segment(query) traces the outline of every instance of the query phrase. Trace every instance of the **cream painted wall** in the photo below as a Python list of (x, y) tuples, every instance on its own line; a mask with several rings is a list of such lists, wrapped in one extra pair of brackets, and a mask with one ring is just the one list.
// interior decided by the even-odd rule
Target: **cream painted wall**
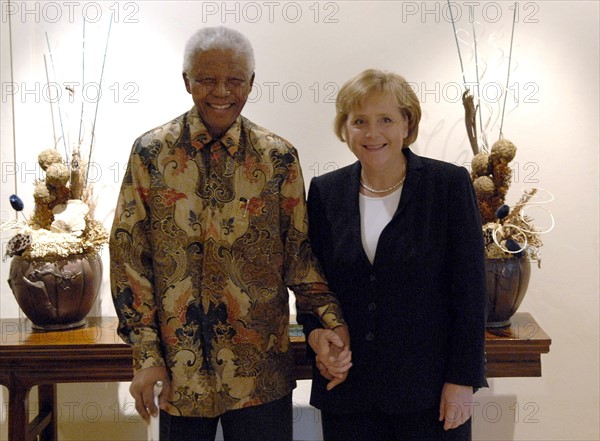
[[(96, 129), (94, 180), (98, 198), (97, 217), (110, 227), (116, 197), (131, 144), (139, 134), (185, 111), (192, 105), (180, 79), (181, 51), (188, 36), (200, 26), (223, 24), (241, 30), (254, 44), (257, 61), (257, 85), (245, 109), (246, 116), (288, 138), (299, 150), (307, 184), (311, 177), (354, 161), (350, 153), (331, 133), (335, 91), (349, 77), (366, 68), (375, 67), (399, 72), (415, 85), (424, 110), (415, 152), (461, 164), (472, 158), (462, 122), (463, 112), (458, 95), (462, 89), (462, 78), (446, 2), (382, 1), (320, 2), (10, 2), (1, 1), (1, 216), (3, 221), (13, 217), (6, 200), (15, 191), (25, 198), (29, 208), (37, 152), (54, 144), (43, 57), (47, 53), (45, 32), (52, 48), (57, 82), (81, 82), (81, 49), (82, 19), (86, 17), (86, 123), (92, 118), (106, 31), (114, 13)], [(509, 98), (503, 133), (519, 147), (509, 201), (515, 201), (521, 188), (534, 185), (550, 190), (557, 198), (549, 207), (556, 218), (556, 228), (544, 237), (542, 269), (533, 269), (531, 284), (521, 310), (531, 312), (553, 340), (550, 353), (543, 356), (542, 378), (492, 379), (489, 388), (476, 394), (474, 438), (480, 440), (599, 440), (599, 231), (598, 204), (599, 162), (599, 4), (595, 1), (535, 1), (518, 3)], [(59, 385), (60, 437), (66, 440), (143, 440), (146, 430), (134, 415), (126, 384)], [(474, 20), (481, 68), (486, 64), (486, 74), (482, 82), (487, 114), (498, 115), (498, 84), (504, 84), (513, 2), (458, 2), (452, 2), (461, 38), (469, 41)], [(296, 393), (296, 439), (319, 440), (318, 414), (307, 406), (308, 384), (303, 381)], [(6, 282), (9, 260), (1, 264), (0, 318), (18, 317), (20, 312)], [(105, 283), (93, 314), (114, 315), (106, 270)], [(475, 79), (471, 52), (468, 44), (460, 45), (469, 83)], [(64, 104), (65, 123), (77, 128), (79, 107)], [(1, 391), (0, 439), (6, 439), (6, 389)], [(9, 236), (2, 234), (3, 249)], [(496, 139), (497, 127), (489, 135)]]

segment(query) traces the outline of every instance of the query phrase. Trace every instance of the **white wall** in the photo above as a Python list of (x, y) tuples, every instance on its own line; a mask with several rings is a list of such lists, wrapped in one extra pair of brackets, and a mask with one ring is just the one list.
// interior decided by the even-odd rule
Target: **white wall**
[[(81, 82), (81, 42), (83, 17), (98, 22), (86, 24), (86, 84), (98, 83), (110, 13), (114, 13), (96, 129), (95, 160), (95, 188), (99, 198), (96, 214), (110, 228), (116, 197), (131, 144), (139, 134), (182, 113), (192, 105), (180, 77), (182, 48), (188, 36), (200, 26), (223, 24), (239, 29), (253, 41), (257, 60), (256, 85), (244, 115), (288, 138), (299, 150), (307, 184), (312, 176), (354, 161), (350, 152), (332, 135), (333, 101), (337, 88), (351, 76), (371, 66), (396, 71), (415, 84), (424, 111), (419, 137), (413, 148), (417, 153), (459, 163), (469, 162), (471, 155), (463, 124), (463, 109), (457, 95), (462, 88), (462, 76), (446, 2), (157, 2), (1, 2), (1, 220), (14, 217), (6, 200), (15, 191), (25, 199), (30, 209), (37, 152), (54, 145), (44, 66), (47, 33), (53, 53), (57, 82)], [(544, 237), (542, 269), (534, 269), (529, 291), (520, 310), (531, 312), (552, 339), (551, 353), (543, 356), (542, 378), (492, 379), (490, 388), (477, 394), (474, 437), (480, 440), (599, 440), (599, 252), (598, 223), (599, 141), (599, 3), (594, 1), (537, 1), (518, 3), (509, 96), (503, 133), (519, 147), (509, 201), (513, 203), (522, 187), (535, 185), (551, 191), (557, 199), (550, 205), (557, 227)], [(145, 428), (131, 414), (132, 408), (126, 384), (59, 385), (59, 402), (64, 410), (59, 429), (61, 440), (92, 439), (129, 440), (144, 438)], [(498, 84), (505, 84), (513, 2), (478, 2), (470, 12), (467, 2), (453, 2), (462, 40), (461, 49), (468, 82), (475, 80), (471, 43), (471, 11), (478, 40), (480, 70), (487, 70), (482, 82), (486, 115), (499, 116)], [(18, 317), (20, 312), (6, 282), (9, 261), (1, 263), (0, 318)], [(298, 407), (297, 439), (319, 439), (319, 425), (313, 410)], [(114, 315), (106, 270), (104, 287), (93, 314)], [(63, 104), (64, 126), (79, 127), (79, 106)], [(95, 88), (89, 86), (85, 111), (86, 127), (93, 116)], [(305, 407), (308, 386), (304, 381), (294, 400)], [(6, 439), (6, 404), (2, 405), (0, 439)], [(492, 140), (498, 137), (497, 127), (489, 129)], [(2, 390), (2, 403), (7, 403), (6, 389)], [(2, 234), (2, 248), (10, 236)]]

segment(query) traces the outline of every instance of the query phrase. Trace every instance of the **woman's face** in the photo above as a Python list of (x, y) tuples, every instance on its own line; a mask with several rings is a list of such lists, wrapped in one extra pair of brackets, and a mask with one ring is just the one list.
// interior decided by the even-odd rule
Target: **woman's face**
[(371, 168), (376, 170), (395, 165), (404, 160), (402, 152), (403, 140), (408, 136), (408, 122), (406, 118), (400, 111), (393, 96), (383, 93), (368, 96), (360, 106), (351, 110), (345, 125), (347, 143), (352, 151), (364, 167)]

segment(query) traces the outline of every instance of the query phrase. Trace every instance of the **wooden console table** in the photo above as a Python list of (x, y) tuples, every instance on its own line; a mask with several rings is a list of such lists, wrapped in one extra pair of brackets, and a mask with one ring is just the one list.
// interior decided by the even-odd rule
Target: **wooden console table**
[[(133, 373), (130, 347), (122, 342), (117, 333), (117, 320), (113, 317), (89, 317), (86, 327), (69, 331), (39, 332), (32, 331), (30, 321), (15, 319), (0, 319), (0, 383), (8, 388), (9, 394), (8, 420), (9, 424), (9, 440), (14, 441), (28, 441), (37, 439), (57, 441), (56, 383), (102, 382), (131, 381)], [(516, 313), (509, 328), (489, 329), (486, 333), (487, 377), (541, 377), (541, 354), (548, 353), (551, 340), (529, 313)], [(311, 366), (307, 359), (304, 337), (292, 336), (292, 347), (296, 364), (296, 379), (311, 379)], [(29, 419), (29, 392), (33, 386), (38, 386), (39, 404), (39, 413), (30, 424)]]

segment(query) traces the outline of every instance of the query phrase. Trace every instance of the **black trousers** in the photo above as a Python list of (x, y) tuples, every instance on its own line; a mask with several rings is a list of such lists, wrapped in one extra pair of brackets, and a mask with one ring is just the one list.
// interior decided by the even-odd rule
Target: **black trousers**
[(172, 416), (163, 411), (160, 412), (160, 441), (214, 441), (220, 419), (225, 441), (292, 441), (293, 435), (292, 394), (285, 397), (267, 404), (230, 411), (218, 417), (213, 418)]
[(321, 411), (324, 441), (467, 441), (471, 440), (471, 419), (455, 429), (444, 431), (442, 422), (438, 422), (439, 408), (419, 412), (397, 415), (390, 415), (377, 410), (362, 413), (350, 414), (337, 414), (325, 411)]

